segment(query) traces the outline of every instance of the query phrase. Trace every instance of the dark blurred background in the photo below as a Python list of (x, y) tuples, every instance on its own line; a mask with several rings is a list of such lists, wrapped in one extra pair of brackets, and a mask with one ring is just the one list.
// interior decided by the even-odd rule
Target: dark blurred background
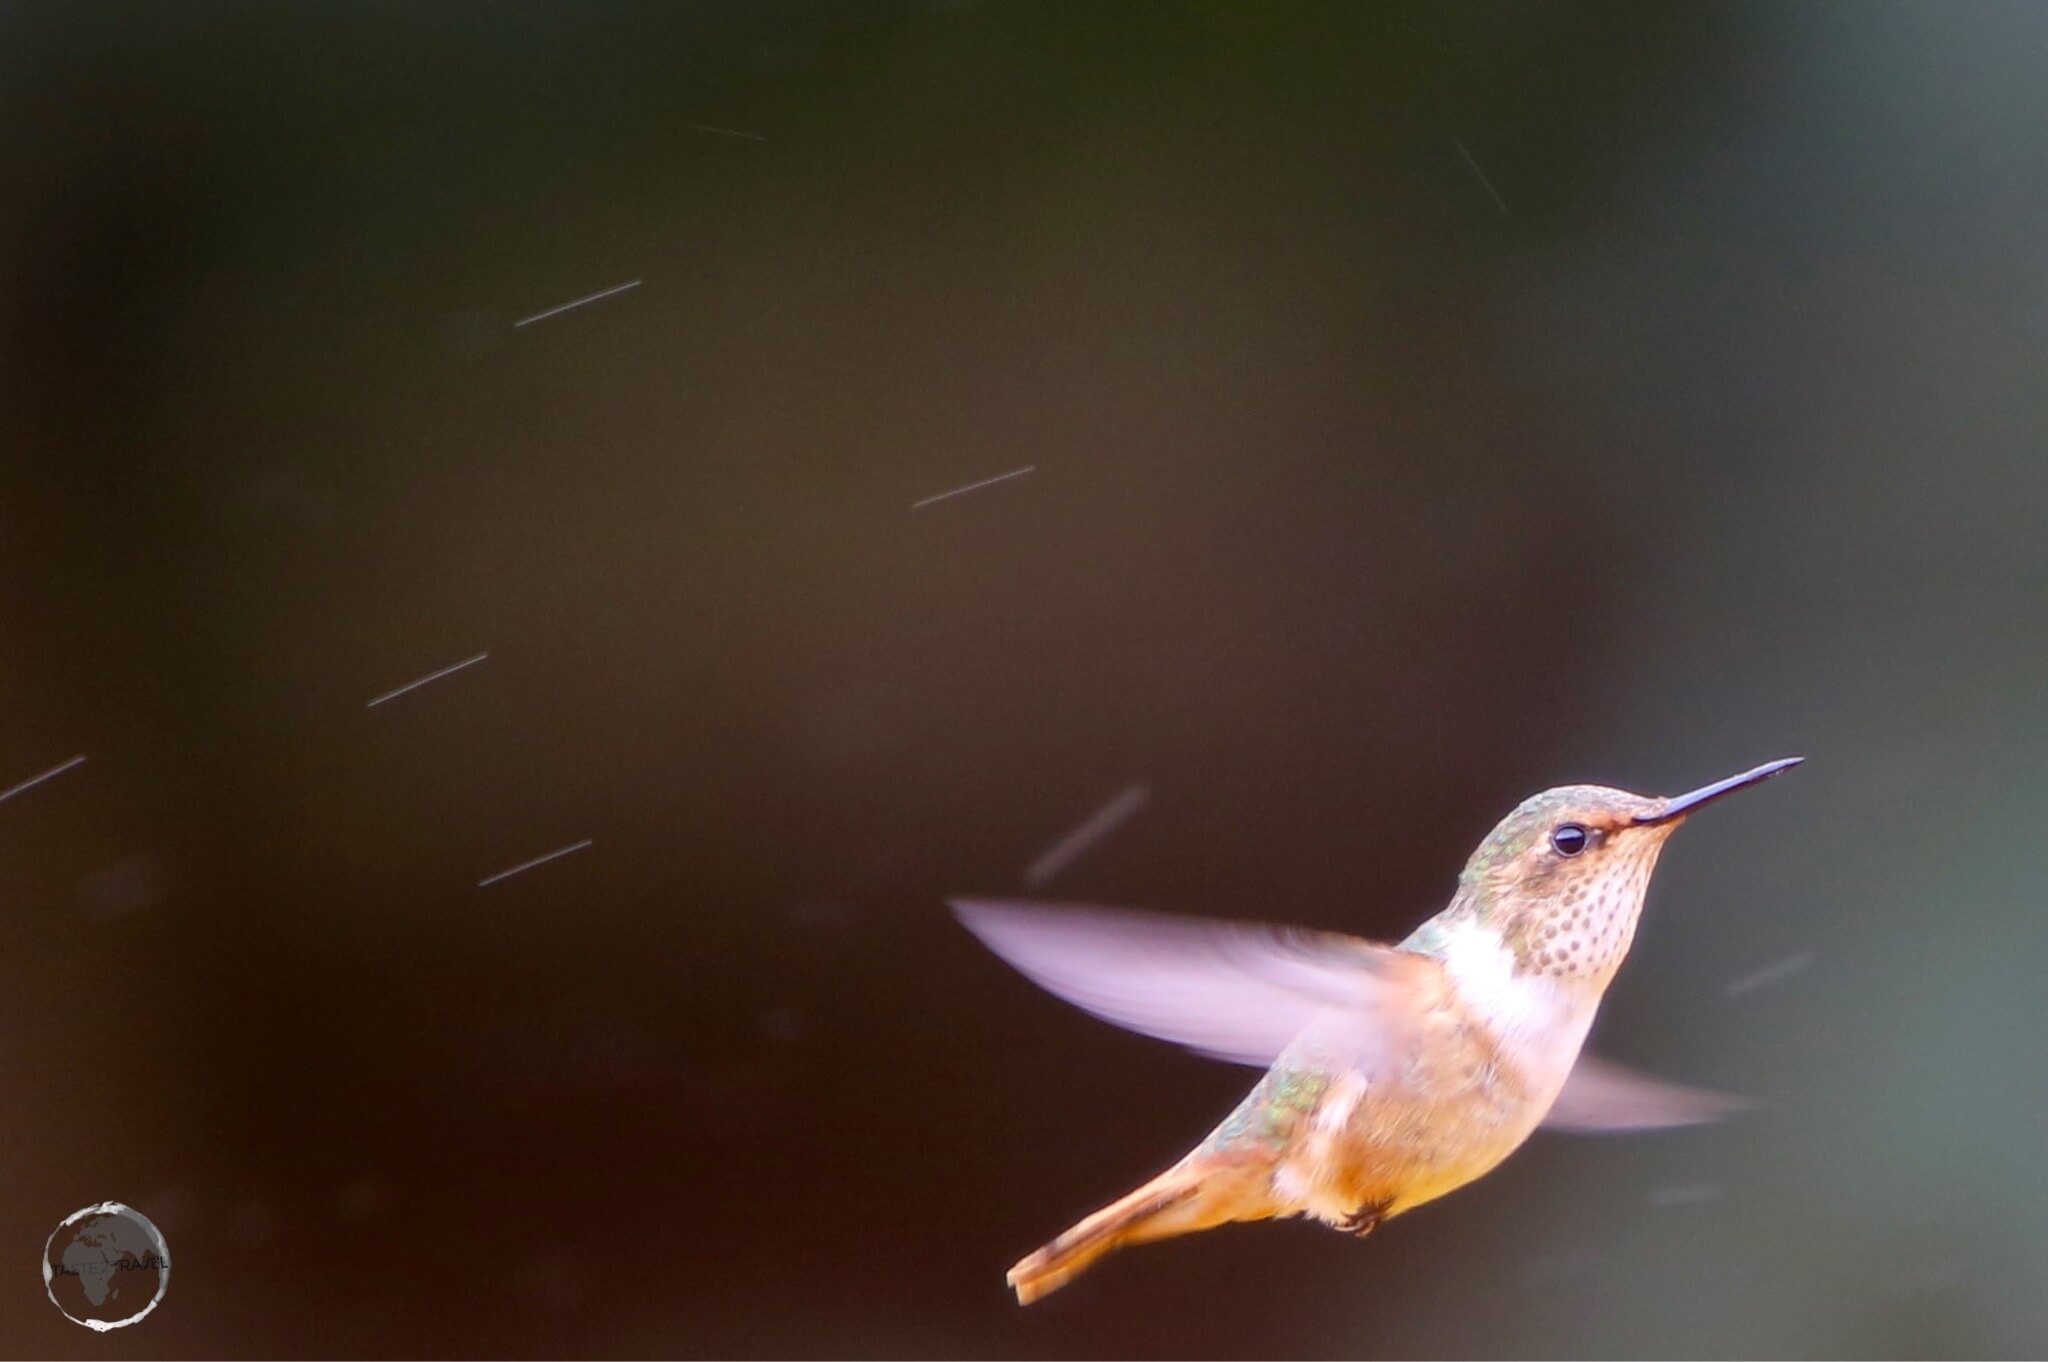
[[(972, 4), (837, 5), (69, 5), (6, 11), (0, 212), (0, 787), (88, 756), (0, 807), (0, 1337), (22, 1355), (2025, 1355), (2048, 1347), (2044, 854), (2048, 560), (2048, 9), (2011, 5)], [(1029, 1312), (1002, 1289), (1012, 1259), (1173, 1159), (1235, 1101), (1251, 1075), (1109, 1029), (1033, 990), (950, 922), (945, 894), (1020, 892), (1028, 865), (1126, 788), (1150, 799), (1034, 893), (1397, 936), (1442, 903), (1470, 846), (1525, 793), (1581, 779), (1667, 793), (1794, 751), (1808, 766), (1680, 835), (1595, 1039), (1615, 1057), (1766, 1102), (1726, 1127), (1618, 1140), (1539, 1138), (1491, 1177), (1360, 1244), (1303, 1224), (1229, 1230), (1130, 1253)], [(112, 1197), (156, 1219), (177, 1263), (164, 1308), (120, 1334), (89, 1335), (44, 1300), (36, 1253), (61, 1216)], [(489, 660), (371, 709), (370, 698), (485, 649)], [(514, 321), (633, 278), (640, 287), (521, 328)], [(591, 847), (485, 888), (482, 877), (588, 837)], [(919, 500), (1028, 465), (1035, 472), (913, 510)]]

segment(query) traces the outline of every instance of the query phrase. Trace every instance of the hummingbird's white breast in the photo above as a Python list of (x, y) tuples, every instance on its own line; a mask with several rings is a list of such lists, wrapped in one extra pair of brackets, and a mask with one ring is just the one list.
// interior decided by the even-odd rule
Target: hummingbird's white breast
[(1573, 1067), (1598, 1009), (1598, 994), (1552, 976), (1519, 969), (1515, 955), (1496, 929), (1472, 917), (1449, 924), (1443, 932), (1441, 960), (1461, 1003), (1499, 1041), (1504, 1055), (1512, 1060), (1532, 1092), (1546, 1109)]
[(1270, 1187), (1278, 1204), (1340, 1226), (1355, 1222), (1362, 1206), (1393, 1215), (1435, 1198), (1486, 1173), (1519, 1146), (1540, 1123), (1566, 1083), (1597, 1008), (1597, 993), (1583, 984), (1522, 969), (1497, 930), (1471, 917), (1448, 921), (1432, 944), (1441, 969), (1438, 986), (1414, 998), (1415, 1013), (1397, 1027), (1411, 1048), (1402, 1062), (1373, 1077), (1356, 1067), (1338, 1069), (1328, 1077), (1316, 1104), (1273, 1168)]

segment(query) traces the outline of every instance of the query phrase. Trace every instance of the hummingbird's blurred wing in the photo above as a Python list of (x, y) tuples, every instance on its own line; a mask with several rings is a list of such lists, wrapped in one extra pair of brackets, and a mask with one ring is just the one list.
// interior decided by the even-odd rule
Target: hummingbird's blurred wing
[(951, 905), (965, 927), (1003, 959), (1050, 992), (1105, 1021), (1231, 1062), (1267, 1066), (1313, 1025), (1319, 1051), (1336, 1052), (1363, 1068), (1386, 1050), (1388, 1003), (1439, 966), (1432, 960), (1341, 934), (1269, 925), (1176, 917), (1124, 909), (956, 899)]
[(1614, 1132), (1672, 1127), (1715, 1121), (1753, 1104), (1741, 1098), (1666, 1082), (1582, 1053), (1542, 1124), (1545, 1128), (1583, 1133)]

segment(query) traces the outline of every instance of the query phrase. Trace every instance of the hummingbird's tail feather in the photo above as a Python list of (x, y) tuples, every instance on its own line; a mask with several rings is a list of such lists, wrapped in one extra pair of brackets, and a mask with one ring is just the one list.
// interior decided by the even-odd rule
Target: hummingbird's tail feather
[(1201, 1169), (1180, 1165), (1086, 1218), (1012, 1267), (1006, 1276), (1020, 1303), (1027, 1305), (1064, 1286), (1104, 1256), (1121, 1247), (1168, 1238), (1207, 1229), (1232, 1220), (1261, 1218), (1271, 1211), (1247, 1212), (1229, 1203), (1237, 1199), (1218, 1196), (1212, 1178)]

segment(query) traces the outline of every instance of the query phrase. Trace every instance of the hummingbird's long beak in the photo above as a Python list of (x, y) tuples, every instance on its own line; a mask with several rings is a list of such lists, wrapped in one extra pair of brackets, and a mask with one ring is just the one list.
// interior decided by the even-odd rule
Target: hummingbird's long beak
[(1689, 814), (1707, 804), (1735, 791), (1757, 784), (1799, 764), (1804, 758), (1795, 756), (1766, 763), (1744, 773), (1715, 782), (1690, 792), (1669, 798), (1660, 812), (1653, 815), (1638, 815), (1632, 821), (1637, 825), (1652, 825), (1665, 823)]

